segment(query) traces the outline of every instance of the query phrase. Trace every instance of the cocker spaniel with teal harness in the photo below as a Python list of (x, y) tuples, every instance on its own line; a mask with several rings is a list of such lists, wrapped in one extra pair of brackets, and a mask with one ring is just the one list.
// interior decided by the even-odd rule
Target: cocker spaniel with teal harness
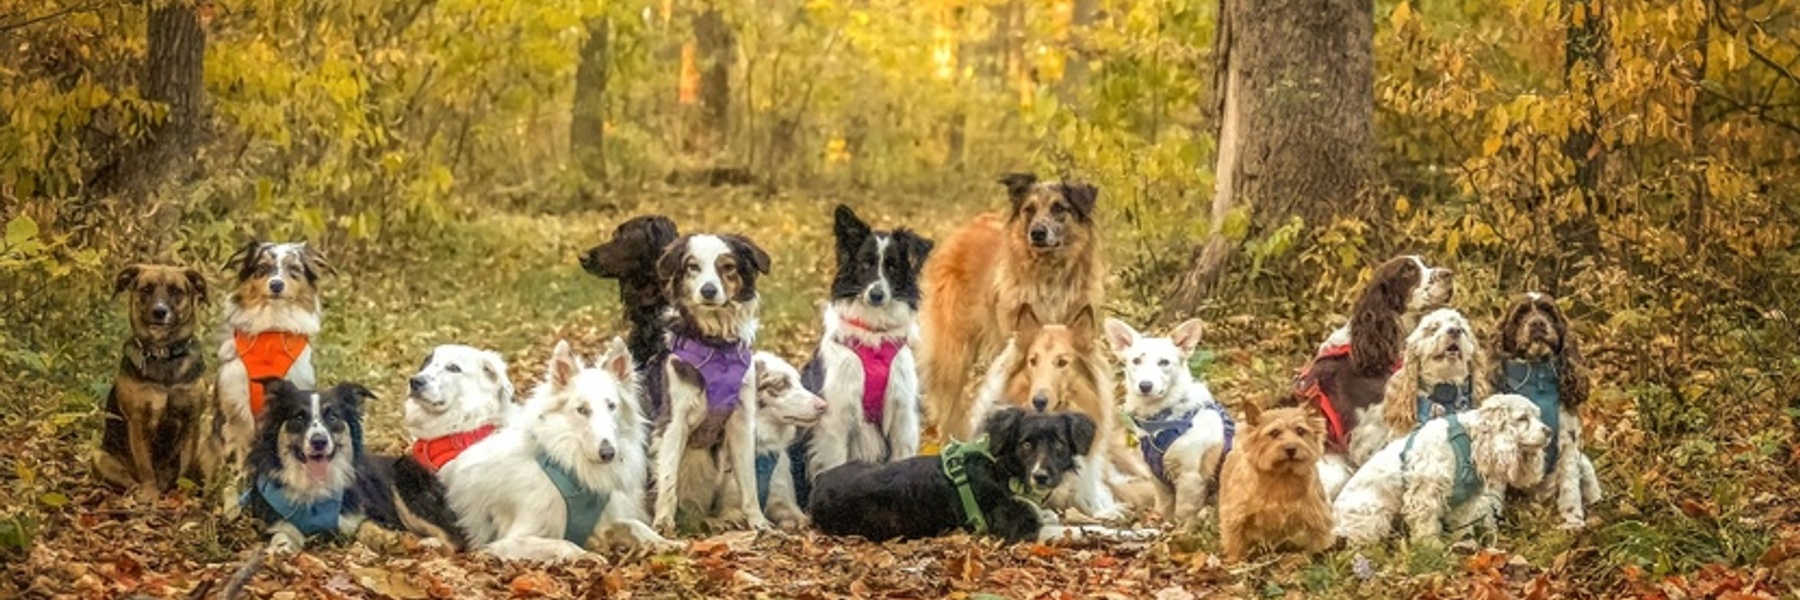
[(1571, 529), (1585, 528), (1587, 508), (1602, 498), (1593, 464), (1582, 451), (1580, 409), (1589, 394), (1589, 385), (1576, 341), (1569, 330), (1569, 323), (1551, 296), (1534, 292), (1525, 295), (1510, 307), (1502, 324), (1494, 360), (1486, 377), (1494, 390), (1526, 397), (1539, 407), (1544, 422), (1556, 433), (1547, 452), (1546, 475), (1543, 483), (1530, 490), (1537, 498), (1553, 499), (1562, 520), (1561, 527)]

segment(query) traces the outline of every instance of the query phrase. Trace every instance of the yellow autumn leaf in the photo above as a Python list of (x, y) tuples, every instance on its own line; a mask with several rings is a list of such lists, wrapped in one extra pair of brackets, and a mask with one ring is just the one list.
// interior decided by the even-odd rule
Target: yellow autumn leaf
[(1397, 196), (1394, 202), (1394, 210), (1397, 215), (1401, 216), (1405, 216), (1409, 214), (1411, 209), (1411, 202), (1404, 196)]
[(1452, 256), (1458, 255), (1462, 240), (1460, 232), (1456, 230), (1452, 230), (1448, 232), (1445, 241), (1445, 253)]
[(1482, 145), (1482, 153), (1484, 157), (1491, 157), (1497, 154), (1503, 143), (1501, 136), (1495, 135), (1485, 139)]
[(1413, 14), (1408, 2), (1400, 2), (1395, 8), (1391, 16), (1391, 22), (1394, 28), (1398, 30), (1404, 27), (1408, 22), (1412, 20)]

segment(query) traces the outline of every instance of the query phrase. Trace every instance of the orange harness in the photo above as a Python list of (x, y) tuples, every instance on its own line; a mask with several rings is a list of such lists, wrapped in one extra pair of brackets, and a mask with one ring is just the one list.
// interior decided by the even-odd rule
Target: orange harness
[(249, 400), (253, 416), (260, 418), (265, 403), (264, 386), (256, 380), (270, 377), (285, 378), (292, 367), (308, 346), (309, 336), (289, 332), (273, 331), (252, 334), (236, 331), (233, 336), (238, 358), (245, 366), (249, 383)]

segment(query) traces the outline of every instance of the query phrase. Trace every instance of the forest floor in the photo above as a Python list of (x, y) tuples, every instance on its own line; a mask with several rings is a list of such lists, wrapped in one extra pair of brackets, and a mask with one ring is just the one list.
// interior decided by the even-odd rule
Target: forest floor
[[(1510, 514), (1497, 541), (1438, 549), (1393, 546), (1359, 552), (1342, 549), (1316, 558), (1289, 556), (1241, 565), (1221, 565), (1212, 531), (1182, 532), (1148, 544), (1076, 547), (1010, 546), (963, 536), (916, 542), (877, 544), (807, 533), (784, 536), (733, 534), (691, 541), (686, 552), (652, 556), (610, 555), (558, 567), (508, 563), (477, 555), (449, 555), (415, 544), (379, 551), (356, 545), (317, 544), (294, 558), (271, 562), (249, 587), (254, 596), (271, 598), (664, 597), (918, 597), (1088, 598), (1331, 597), (1549, 598), (1554, 597), (1792, 597), (1800, 562), (1800, 508), (1779, 496), (1754, 500), (1757, 519), (1745, 524), (1760, 556), (1733, 564), (1677, 561), (1662, 569), (1608, 548), (1626, 539), (1645, 544), (1684, 544), (1681, 522), (1650, 523), (1643, 532), (1599, 534), (1622, 515), (1603, 502), (1585, 533), (1557, 532), (1546, 510), (1526, 508)], [(492, 348), (506, 355), (519, 390), (536, 385), (554, 341), (565, 337), (590, 355), (611, 335), (622, 334), (615, 287), (584, 274), (575, 253), (608, 237), (614, 224), (636, 211), (612, 209), (568, 214), (486, 215), (450, 226), (446, 237), (413, 252), (417, 259), (348, 262), (326, 283), (326, 318), (316, 357), (321, 384), (357, 380), (381, 397), (369, 406), (371, 449), (395, 453), (405, 445), (399, 423), (406, 379), (433, 345), (456, 342)], [(0, 507), (14, 507), (0, 526), (0, 597), (210, 597), (262, 541), (248, 520), (225, 521), (191, 491), (177, 491), (148, 507), (94, 483), (85, 459), (99, 438), (94, 400), (104, 395), (117, 342), (101, 340), (75, 385), (58, 400), (13, 403), (0, 434)], [(807, 358), (819, 332), (817, 310), (832, 271), (830, 198), (779, 198), (661, 203), (655, 206), (687, 229), (746, 232), (772, 253), (775, 272), (760, 284), (764, 300), (759, 344), (798, 363)], [(1206, 344), (1218, 356), (1208, 375), (1220, 397), (1233, 406), (1259, 391), (1281, 389), (1323, 330), (1232, 315), (1209, 331)], [(950, 210), (931, 200), (896, 202), (872, 196), (845, 198), (879, 228), (905, 224), (938, 239), (984, 206), (974, 203)], [(1609, 493), (1645, 494), (1643, 489), (1620, 490), (1622, 477), (1600, 462)]]

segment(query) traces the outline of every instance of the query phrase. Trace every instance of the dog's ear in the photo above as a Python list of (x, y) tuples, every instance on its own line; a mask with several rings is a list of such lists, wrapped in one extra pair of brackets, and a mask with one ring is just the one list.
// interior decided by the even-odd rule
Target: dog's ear
[(255, 257), (265, 244), (261, 240), (252, 239), (230, 256), (224, 266), (228, 270), (237, 271), (239, 280), (248, 278), (255, 262)]
[(210, 288), (203, 274), (199, 270), (189, 267), (183, 268), (183, 274), (189, 285), (190, 290), (194, 295), (198, 303), (207, 303), (210, 299)]
[(745, 264), (757, 274), (769, 274), (772, 265), (770, 257), (767, 253), (748, 238), (740, 235), (730, 234), (719, 236), (728, 246), (737, 257), (741, 270)]
[(834, 234), (839, 264), (844, 265), (849, 263), (853, 258), (855, 252), (871, 234), (871, 230), (867, 224), (855, 215), (852, 209), (846, 205), (838, 204), (834, 211)]
[(652, 215), (645, 220), (645, 232), (648, 240), (651, 244), (650, 248), (651, 252), (658, 252), (679, 237), (679, 231), (672, 219), (659, 215)]
[(1182, 322), (1174, 329), (1171, 336), (1176, 346), (1185, 354), (1191, 354), (1199, 345), (1204, 327), (1202, 321), (1196, 318)]
[(562, 389), (570, 385), (582, 368), (579, 358), (575, 356), (570, 345), (567, 340), (559, 340), (554, 349), (547, 368), (547, 380), (554, 389)]
[(656, 271), (659, 280), (666, 282), (676, 281), (685, 266), (689, 236), (680, 236), (663, 249), (656, 263)]
[[(1035, 339), (1042, 327), (1042, 323), (1029, 303), (1020, 305), (1015, 321), (1015, 339), (1025, 342)], [(1026, 345), (1021, 342), (1021, 346)]]
[(516, 392), (515, 388), (509, 377), (505, 361), (499, 354), (489, 351), (484, 351), (479, 354), (483, 374), (496, 384), (498, 391), (498, 399), (503, 406), (511, 404)]
[(1243, 404), (1244, 416), (1245, 423), (1251, 428), (1259, 426), (1262, 420), (1262, 412), (1260, 407), (1256, 401), (1252, 400)]
[(607, 350), (599, 359), (599, 367), (615, 377), (618, 381), (630, 383), (635, 374), (634, 366), (630, 353), (626, 350), (622, 339), (615, 336), (608, 345)]
[(1024, 410), (1016, 407), (1008, 407), (995, 412), (988, 416), (984, 421), (980, 429), (980, 434), (988, 437), (991, 453), (998, 457), (1009, 453), (1012, 445), (1017, 440), (1019, 424), (1026, 414)]
[(1140, 333), (1124, 322), (1116, 318), (1107, 318), (1104, 323), (1104, 330), (1109, 344), (1115, 353), (1120, 353), (1130, 348), (1140, 338)]
[(113, 296), (115, 297), (120, 293), (134, 285), (138, 276), (142, 273), (143, 265), (138, 264), (134, 264), (126, 267), (119, 272), (115, 277), (113, 288)]
[(1084, 222), (1091, 221), (1097, 202), (1098, 191), (1096, 186), (1088, 183), (1073, 183), (1065, 182), (1060, 186), (1065, 199), (1073, 207), (1078, 219)]
[(1094, 336), (1095, 318), (1095, 312), (1092, 306), (1088, 305), (1081, 308), (1069, 322), (1068, 327), (1071, 333), (1074, 347), (1085, 354), (1092, 346)]
[(378, 400), (377, 396), (370, 390), (361, 384), (352, 382), (344, 382), (337, 385), (332, 392), (339, 397), (354, 411), (360, 414), (364, 409), (365, 400)]
[(1003, 176), (997, 181), (1006, 187), (1011, 204), (1011, 213), (1016, 217), (1025, 200), (1029, 197), (1032, 186), (1038, 182), (1038, 177), (1033, 173), (1010, 173)]
[(907, 259), (912, 271), (917, 272), (925, 263), (935, 245), (932, 241), (917, 234), (910, 229), (902, 228), (894, 232), (893, 237), (900, 245)]
[(336, 270), (321, 252), (308, 246), (307, 242), (300, 242), (301, 261), (304, 273), (308, 281), (317, 281), (321, 276), (335, 274)]
[(263, 401), (265, 408), (263, 416), (271, 415), (274, 411), (266, 409), (276, 405), (279, 399), (285, 395), (298, 390), (296, 386), (282, 377), (269, 376), (254, 379), (255, 382), (263, 385), (264, 397)]
[(1097, 428), (1095, 422), (1087, 415), (1077, 412), (1066, 412), (1059, 415), (1063, 422), (1065, 437), (1076, 455), (1087, 455), (1097, 437)]

